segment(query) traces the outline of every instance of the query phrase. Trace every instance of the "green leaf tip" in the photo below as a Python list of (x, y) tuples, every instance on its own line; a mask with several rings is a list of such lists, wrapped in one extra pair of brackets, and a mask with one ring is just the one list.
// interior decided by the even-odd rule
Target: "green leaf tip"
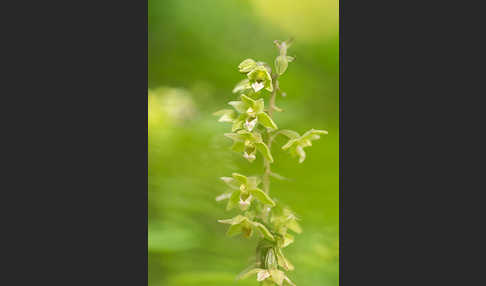
[(298, 136), (298, 133), (294, 132), (295, 131), (290, 132), (290, 130), (281, 134), (287, 135), (290, 139), (286, 144), (282, 146), (282, 150), (288, 150), (292, 156), (299, 156), (299, 163), (301, 163), (305, 160), (306, 156), (304, 149), (306, 147), (313, 146), (311, 141), (320, 139), (320, 135), (329, 133), (325, 130), (320, 130), (312, 129), (305, 132), (302, 136)]

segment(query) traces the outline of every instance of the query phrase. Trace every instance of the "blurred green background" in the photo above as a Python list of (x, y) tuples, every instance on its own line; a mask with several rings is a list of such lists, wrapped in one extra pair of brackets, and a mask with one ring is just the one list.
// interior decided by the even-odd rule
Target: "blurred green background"
[(252, 176), (262, 172), (261, 157), (251, 164), (239, 155), (230, 151), (231, 141), (222, 135), (230, 129), (229, 123), (219, 123), (211, 113), (222, 108), (229, 108), (227, 102), (236, 98), (230, 91), (243, 76), (237, 70), (237, 65), (247, 57), (273, 64), (277, 51), (272, 40), (294, 37), (295, 41), (288, 54), (297, 57), (280, 80), (280, 86), (288, 95), (277, 99), (277, 105), (286, 111), (273, 114), (280, 128), (292, 129), (302, 133), (311, 128), (329, 130), (328, 134), (306, 149), (307, 159), (301, 164), (278, 148), (284, 143), (284, 139), (277, 140), (273, 153), (275, 161), (271, 169), (291, 179), (287, 181), (272, 180), (270, 194), (289, 206), (297, 213), (304, 231), (284, 252), (297, 269), (287, 275), (298, 285), (338, 285), (339, 165), (339, 68), (338, 1), (323, 0), (149, 0), (149, 59), (149, 124), (148, 128), (149, 234), (149, 286), (236, 285), (259, 285), (254, 278), (236, 282), (235, 276), (246, 267), (256, 244), (256, 239), (246, 240), (240, 237), (230, 238), (225, 236), (227, 226), (217, 223), (217, 219), (232, 217), (235, 213), (224, 212), (224, 202), (217, 203), (214, 198), (225, 190), (225, 186), (218, 178), (236, 172)]

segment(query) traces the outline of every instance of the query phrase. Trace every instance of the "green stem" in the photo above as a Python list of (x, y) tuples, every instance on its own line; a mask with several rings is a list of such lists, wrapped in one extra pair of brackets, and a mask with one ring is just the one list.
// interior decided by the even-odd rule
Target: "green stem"
[[(268, 114), (273, 120), (273, 112), (275, 108), (275, 101), (278, 88), (278, 74), (273, 74), (272, 76), (273, 90), (270, 97), (269, 104)], [(263, 184), (264, 192), (268, 194), (269, 194), (270, 184), (270, 180), (271, 168), (270, 163), (268, 160), (264, 159), (264, 165)], [(273, 139), (270, 135), (270, 132), (266, 131), (266, 143), (271, 152), (271, 144)]]

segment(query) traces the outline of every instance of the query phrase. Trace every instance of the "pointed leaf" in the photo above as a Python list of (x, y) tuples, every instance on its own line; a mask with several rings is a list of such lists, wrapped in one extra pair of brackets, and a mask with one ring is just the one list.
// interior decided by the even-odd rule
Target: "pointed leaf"
[(228, 202), (226, 209), (228, 211), (232, 209), (238, 205), (240, 193), (242, 191), (238, 190), (235, 190), (231, 195)]
[(234, 107), (236, 111), (238, 111), (240, 113), (245, 113), (249, 106), (242, 101), (232, 101), (228, 102), (228, 104)]
[(278, 132), (286, 136), (290, 139), (294, 139), (299, 137), (300, 136), (299, 133), (296, 132), (292, 130), (284, 129), (282, 130), (281, 130)]
[(232, 219), (224, 219), (222, 220), (218, 220), (218, 222), (225, 224), (232, 224), (234, 220)]
[(238, 173), (233, 173), (232, 175), (234, 179), (235, 179), (241, 184), (247, 184), (247, 179), (248, 181), (247, 177)]
[(282, 286), (284, 279), (285, 276), (283, 272), (279, 270), (275, 269), (269, 270), (270, 272), (271, 278), (277, 285)]
[(300, 233), (299, 234), (303, 231), (302, 230), (300, 226), (296, 220), (294, 219), (293, 219), (288, 222), (287, 221), (287, 226), (288, 228), (296, 233)]
[(224, 182), (231, 188), (235, 190), (239, 189), (240, 184), (233, 178), (231, 177), (221, 177), (220, 179)]
[(215, 200), (218, 202), (224, 200), (229, 199), (232, 193), (230, 192), (226, 192), (228, 193), (224, 193), (218, 196), (217, 196)]
[(266, 145), (266, 144), (262, 142), (258, 142), (254, 144), (256, 145), (256, 146), (259, 151), (263, 156), (263, 157), (271, 163), (274, 161), (272, 155), (270, 151)]
[(257, 189), (250, 190), (250, 193), (255, 196), (258, 200), (264, 204), (267, 204), (272, 206), (272, 207), (276, 205), (274, 201), (263, 191), (261, 189), (255, 188)]
[(294, 236), (290, 234), (289, 235), (288, 233), (284, 235), (284, 240), (282, 246), (282, 248), (284, 248), (294, 242)]
[(243, 141), (243, 139), (241, 135), (237, 133), (224, 133), (224, 136), (234, 141)]
[(226, 233), (227, 236), (231, 237), (237, 235), (241, 233), (243, 229), (243, 226), (241, 224), (237, 224), (235, 225), (231, 225), (228, 229)]
[(270, 172), (270, 176), (271, 176), (279, 180), (289, 180), (289, 179), (279, 174), (274, 172)]
[(247, 117), (248, 117), (246, 113), (243, 113), (239, 115), (233, 122), (232, 128), (232, 132), (234, 132), (244, 127), (243, 126), (243, 125)]
[(218, 220), (218, 222), (225, 224), (239, 224), (244, 221), (247, 220), (248, 220), (245, 216), (239, 215), (238, 215), (230, 219), (228, 219)]
[(245, 104), (246, 108), (244, 112), (246, 112), (246, 111), (249, 107), (253, 107), (256, 102), (254, 102), (256, 101), (247, 96), (243, 94), (240, 97), (242, 102)]
[(243, 226), (242, 231), (243, 236), (246, 238), (250, 238), (252, 236), (253, 232), (253, 228), (249, 227)]
[(248, 183), (247, 184), (249, 189), (253, 189), (258, 187), (257, 186), (261, 183), (261, 179), (258, 177), (252, 176), (247, 178), (248, 179)]
[(268, 128), (274, 129), (278, 129), (277, 125), (275, 123), (271, 118), (271, 117), (264, 112), (257, 114), (258, 119), (260, 123), (264, 126)]
[(312, 129), (310, 130), (309, 130), (302, 135), (301, 140), (316, 140), (320, 138), (319, 134), (324, 134), (324, 135), (328, 134), (328, 132), (324, 130), (320, 130)]
[(283, 109), (278, 107), (274, 105), (273, 109), (274, 107), (274, 111), (275, 110), (279, 112), (283, 112), (284, 110)]
[(228, 109), (224, 109), (213, 113), (213, 115), (218, 116), (220, 116), (221, 117), (217, 120), (220, 122), (233, 122), (234, 119), (236, 119), (236, 115), (234, 111), (235, 110)]
[(259, 231), (262, 235), (262, 236), (271, 241), (275, 241), (275, 239), (274, 237), (266, 227), (262, 224), (257, 222), (253, 222), (253, 224)]
[(231, 149), (235, 152), (242, 153), (240, 152), (244, 152), (245, 148), (245, 146), (244, 142), (240, 141), (235, 141), (237, 142), (234, 142)]
[(254, 106), (254, 110), (256, 114), (260, 113), (264, 111), (264, 102), (263, 98), (259, 98), (261, 99), (256, 100)]
[(282, 147), (283, 150), (287, 150), (288, 149), (297, 142), (298, 142), (298, 138), (294, 138), (296, 139), (291, 139), (283, 146)]
[(258, 273), (259, 272), (264, 270), (265, 269), (258, 268), (254, 268), (247, 271), (243, 271), (242, 273), (238, 275), (236, 279), (239, 280), (245, 279), (253, 275)]
[(250, 82), (249, 79), (243, 79), (243, 80), (237, 83), (237, 84), (232, 91), (233, 93), (237, 93), (243, 91), (244, 91), (251, 88)]
[(296, 284), (294, 284), (286, 275), (284, 278), (284, 282), (285, 280), (289, 285), (294, 286), (296, 286)]
[(234, 132), (238, 130), (243, 128), (244, 120), (242, 120), (236, 119), (233, 123), (232, 128), (232, 132)]
[(283, 254), (282, 250), (279, 247), (276, 254), (277, 255), (277, 259), (279, 266), (280, 266), (287, 271), (291, 271), (294, 270), (294, 266), (287, 260)]

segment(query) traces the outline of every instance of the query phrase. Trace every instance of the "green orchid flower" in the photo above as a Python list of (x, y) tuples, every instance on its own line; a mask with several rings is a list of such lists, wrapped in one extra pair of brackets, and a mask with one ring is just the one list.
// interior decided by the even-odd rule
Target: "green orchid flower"
[(247, 75), (251, 87), (252, 87), (255, 92), (257, 92), (264, 88), (270, 92), (272, 92), (273, 88), (272, 79), (266, 67), (262, 65), (258, 65), (250, 71)]
[[(275, 246), (275, 244), (270, 243), (263, 241), (267, 246), (260, 250), (262, 255), (259, 261), (255, 263), (251, 266), (238, 275), (237, 279), (244, 279), (254, 274), (257, 274), (257, 281), (262, 282), (267, 281), (267, 285), (274, 285), (273, 282), (280, 286), (285, 280), (291, 285), (293, 285), (289, 278), (287, 281), (284, 275), (282, 278), (283, 272), (278, 272), (280, 267), (286, 271), (290, 271), (294, 270), (294, 266), (290, 264), (290, 263), (283, 255), (281, 248)], [(262, 245), (262, 242), (258, 245)]]
[[(232, 105), (240, 115), (233, 120), (232, 132), (243, 128), (251, 132), (256, 126), (259, 122), (263, 126), (270, 129), (279, 129), (275, 123), (268, 114), (264, 112), (264, 100), (261, 98), (257, 100), (254, 100), (247, 96), (243, 94), (240, 97), (241, 101), (232, 101), (227, 104)], [(229, 114), (226, 110), (224, 114), (228, 118), (234, 118), (234, 114)]]
[[(280, 53), (275, 59), (272, 67), (266, 63), (247, 58), (238, 65), (238, 71), (245, 75), (241, 81), (236, 84), (232, 91), (239, 98), (228, 103), (233, 108), (220, 110), (212, 114), (218, 117), (218, 122), (228, 122), (232, 124), (231, 133), (223, 134), (232, 141), (232, 150), (239, 153), (250, 162), (256, 161), (257, 151), (261, 154), (263, 163), (263, 174), (259, 176), (246, 176), (234, 172), (231, 177), (220, 177), (227, 186), (226, 191), (222, 194), (216, 197), (216, 201), (224, 201), (227, 210), (237, 209), (240, 214), (228, 219), (219, 220), (220, 223), (228, 224), (227, 235), (232, 236), (240, 234), (249, 239), (255, 232), (259, 236), (254, 262), (236, 278), (240, 279), (255, 275), (260, 285), (269, 286), (295, 285), (286, 275), (283, 271), (291, 271), (295, 268), (284, 255), (283, 250), (294, 242), (294, 236), (302, 231), (295, 214), (288, 208), (269, 196), (270, 190), (270, 177), (282, 180), (287, 179), (272, 170), (273, 157), (270, 148), (278, 135), (285, 135), (290, 140), (281, 148), (298, 157), (299, 164), (303, 162), (306, 157), (305, 148), (312, 145), (312, 141), (319, 139), (321, 134), (327, 134), (327, 131), (311, 129), (302, 135), (292, 130), (279, 130), (277, 126), (269, 114), (273, 111), (283, 112), (275, 104), (275, 97), (279, 94), (285, 97), (285, 92), (280, 90), (279, 83), (281, 76), (286, 73), (290, 62), (294, 61), (295, 57), (287, 55), (287, 51), (293, 40), (285, 41), (274, 41)], [(273, 93), (267, 107), (269, 113), (265, 113), (264, 90)]]
[(285, 236), (287, 229), (289, 229), (298, 234), (302, 232), (301, 228), (298, 222), (297, 223), (297, 218), (293, 212), (286, 208), (280, 209), (282, 208), (278, 207), (273, 209), (273, 215), (271, 219), (271, 223), (275, 225), (276, 228), (282, 231), (277, 231), (281, 234)]
[(256, 153), (257, 149), (271, 164), (273, 162), (273, 158), (268, 147), (263, 141), (262, 136), (258, 133), (253, 133), (246, 130), (240, 130), (235, 133), (225, 133), (224, 135), (228, 138), (234, 141), (233, 142), (232, 150), (236, 152), (243, 152), (243, 157), (250, 162), (254, 161), (256, 158)]
[(316, 140), (320, 138), (320, 134), (328, 134), (328, 132), (324, 130), (319, 130), (311, 129), (300, 136), (297, 132), (289, 130), (285, 130), (285, 132), (281, 132), (285, 135), (291, 139), (281, 148), (284, 150), (289, 150), (292, 156), (299, 156), (299, 163), (301, 163), (306, 159), (306, 154), (303, 148), (307, 147), (312, 145), (311, 141)]
[(227, 206), (227, 210), (234, 208), (237, 204), (241, 210), (244, 211), (248, 210), (251, 205), (251, 202), (255, 199), (259, 200), (263, 204), (269, 205), (272, 207), (276, 205), (274, 201), (264, 192), (257, 187), (262, 181), (257, 177), (252, 176), (248, 177), (237, 173), (233, 173), (231, 177), (221, 177), (221, 180), (227, 184), (230, 187), (231, 191), (223, 194), (217, 197), (216, 200), (218, 201), (226, 199), (229, 199)]
[(241, 275), (239, 279), (244, 279), (249, 277), (255, 274), (257, 275), (257, 281), (262, 283), (262, 285), (267, 286), (275, 285), (275, 284), (280, 286), (284, 285), (284, 282), (289, 285), (296, 286), (283, 272), (277, 269), (268, 269), (258, 268), (254, 268), (244, 273), (246, 274)]
[(248, 238), (252, 236), (253, 232), (252, 222), (246, 217), (241, 215), (237, 215), (236, 217), (230, 219), (222, 220), (218, 220), (218, 222), (226, 224), (230, 224), (230, 226), (226, 234), (229, 236), (234, 236), (241, 233), (246, 237)]
[(270, 92), (274, 91), (273, 90), (272, 78), (270, 75), (270, 70), (265, 67), (265, 63), (261, 62), (257, 62), (252, 59), (246, 59), (239, 64), (238, 68), (241, 73), (247, 73), (248, 80), (239, 82), (233, 90), (234, 93), (246, 89), (250, 87), (255, 91), (253, 92), (258, 92), (264, 88)]
[[(275, 231), (278, 235), (276, 240), (277, 244), (280, 248), (284, 248), (294, 242), (294, 236), (287, 231), (290, 230), (295, 233), (300, 234), (302, 230), (297, 220), (298, 220), (294, 213), (287, 208), (283, 208), (279, 205), (278, 205), (272, 209), (272, 216), (270, 222), (274, 228)], [(281, 253), (281, 266), (286, 269), (289, 268), (294, 268), (283, 256)]]
[(229, 236), (234, 236), (240, 234), (247, 238), (251, 237), (255, 229), (259, 232), (261, 236), (270, 241), (275, 241), (274, 237), (268, 229), (262, 224), (251, 220), (247, 217), (242, 215), (238, 215), (230, 219), (218, 220), (218, 222), (225, 224), (229, 224), (230, 226), (226, 234)]

